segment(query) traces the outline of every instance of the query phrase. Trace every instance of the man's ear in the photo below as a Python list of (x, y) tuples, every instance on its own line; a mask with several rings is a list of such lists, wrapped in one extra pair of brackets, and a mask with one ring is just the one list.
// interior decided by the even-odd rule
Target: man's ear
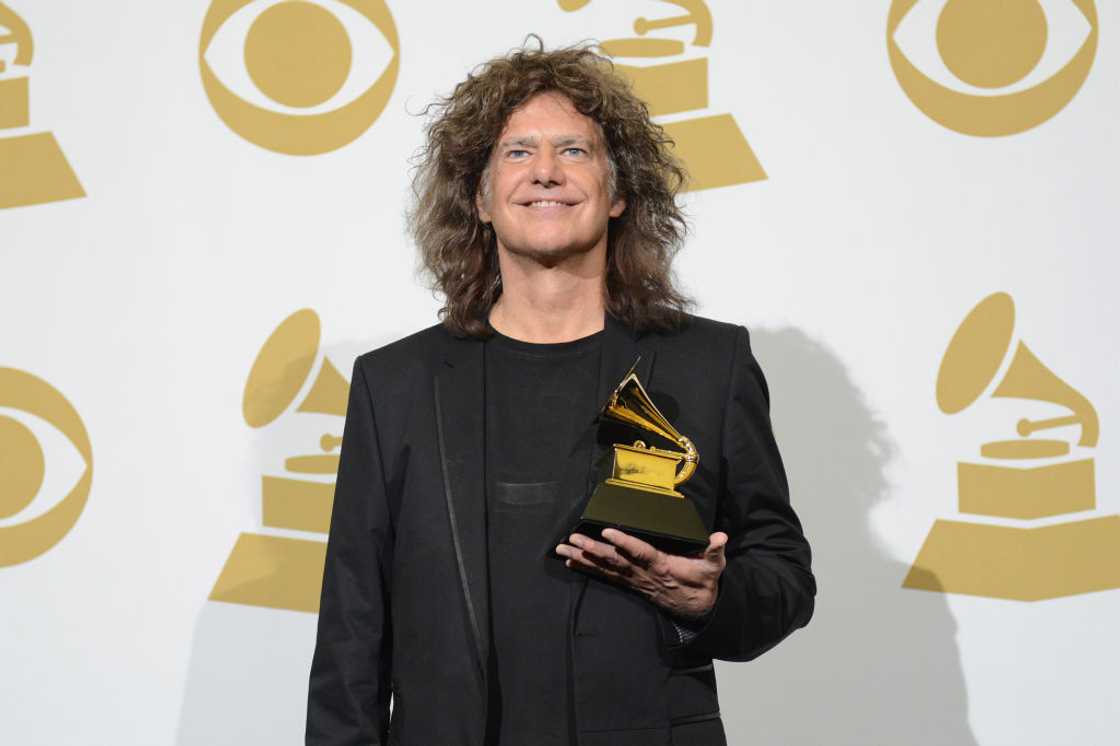
[(627, 205), (625, 198), (619, 198), (612, 203), (609, 212), (609, 216), (612, 218), (618, 218), (623, 214)]
[(483, 223), (488, 224), (492, 223), (492, 217), (487, 208), (487, 200), (484, 195), (488, 190), (486, 182), (489, 178), (490, 170), (488, 166), (482, 173), (475, 195), (476, 212), (479, 218)]
[(488, 223), (491, 222), (491, 214), (487, 211), (485, 202), (483, 198), (483, 190), (478, 188), (478, 192), (475, 192), (475, 210), (478, 214), (478, 219), (484, 223)]

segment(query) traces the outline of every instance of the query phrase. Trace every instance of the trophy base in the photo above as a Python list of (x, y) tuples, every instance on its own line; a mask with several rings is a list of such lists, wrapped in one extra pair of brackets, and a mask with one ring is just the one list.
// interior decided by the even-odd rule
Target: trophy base
[(604, 482), (596, 488), (579, 521), (572, 532), (598, 538), (603, 528), (613, 527), (635, 536), (668, 553), (687, 556), (701, 553), (708, 545), (708, 533), (693, 504), (685, 498)]

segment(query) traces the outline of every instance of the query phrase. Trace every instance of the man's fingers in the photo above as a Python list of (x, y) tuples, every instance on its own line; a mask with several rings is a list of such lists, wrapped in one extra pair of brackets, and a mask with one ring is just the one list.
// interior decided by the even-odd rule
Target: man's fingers
[(610, 565), (575, 548), (565, 561), (565, 565), (569, 568), (585, 572), (597, 577), (618, 581), (626, 581), (627, 574), (620, 572)]
[(581, 552), (587, 560), (601, 566), (613, 569), (620, 572), (624, 572), (630, 569), (630, 563), (625, 557), (621, 556), (614, 546), (601, 542), (596, 541), (580, 534), (573, 534), (569, 539)]
[(602, 536), (609, 541), (626, 557), (632, 562), (642, 567), (648, 567), (652, 565), (657, 556), (658, 550), (646, 542), (613, 528), (603, 529)]
[(564, 562), (568, 568), (587, 573), (599, 577), (610, 577), (610, 572), (581, 558), (569, 558)]

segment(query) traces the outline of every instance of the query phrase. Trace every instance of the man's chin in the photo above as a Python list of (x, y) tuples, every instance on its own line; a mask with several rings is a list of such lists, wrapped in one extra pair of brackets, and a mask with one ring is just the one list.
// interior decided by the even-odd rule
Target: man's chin
[(565, 244), (561, 243), (551, 244), (547, 243), (527, 246), (505, 246), (507, 252), (516, 257), (537, 263), (547, 267), (552, 267), (574, 257), (587, 254), (594, 248), (595, 244), (586, 245), (582, 244)]

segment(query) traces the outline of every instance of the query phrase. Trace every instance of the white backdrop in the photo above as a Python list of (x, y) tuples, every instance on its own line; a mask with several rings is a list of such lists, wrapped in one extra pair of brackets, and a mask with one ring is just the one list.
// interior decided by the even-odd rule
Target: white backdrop
[[(901, 587), (935, 519), (949, 519), (1022, 528), (1120, 514), (1120, 392), (1115, 384), (1120, 343), (1115, 175), (1120, 167), (1119, 21), (1114, 4), (1055, 0), (1040, 3), (1049, 31), (1038, 67), (996, 96), (1042, 85), (1087, 43), (1099, 43), (1083, 86), (1070, 86), (1056, 115), (1022, 131), (988, 138), (943, 126), (912, 101), (892, 68), (888, 47), (888, 3), (711, 2), (712, 44), (698, 45), (691, 24), (650, 33), (686, 42), (680, 58), (708, 60), (710, 115), (731, 114), (767, 176), (685, 195), (694, 231), (677, 269), (704, 315), (748, 325), (773, 392), (773, 416), (800, 514), (814, 546), (820, 593), (813, 623), (757, 662), (717, 667), (725, 722), (734, 744), (1107, 744), (1116, 738), (1119, 589), (1028, 602)], [(317, 155), (292, 155), (259, 146), (224, 122), (204, 89), (199, 47), (209, 3), (5, 1), (35, 37), (29, 68), (0, 36), (0, 265), (0, 365), (43, 380), (73, 406), (90, 437), (92, 480), (84, 510), (59, 542), (30, 558), (4, 560), (33, 534), (18, 529), (59, 504), (87, 467), (58, 421), (44, 420), (17, 386), (0, 384), (0, 484), (28, 471), (14, 420), (35, 435), (45, 455), (45, 479), (34, 499), (0, 491), (0, 741), (13, 744), (300, 744), (315, 614), (208, 599), (240, 533), (318, 540), (318, 534), (262, 527), (261, 476), (287, 474), (285, 458), (317, 451), (320, 433), (340, 431), (339, 417), (288, 410), (275, 424), (254, 430), (242, 417), (242, 393), (257, 354), (278, 324), (299, 308), (315, 309), (323, 329), (319, 355), (347, 374), (354, 355), (434, 322), (438, 303), (416, 278), (414, 254), (403, 229), (409, 155), (422, 143), (420, 109), (478, 63), (540, 32), (548, 45), (634, 36), (633, 19), (681, 16), (680, 6), (648, 0), (597, 0), (571, 13), (550, 0), (444, 3), (386, 0), (399, 38), (399, 71), (384, 110), (352, 143)], [(1102, 425), (1099, 443), (1072, 453), (1095, 462), (1096, 510), (1032, 522), (961, 515), (957, 505), (957, 461), (979, 461), (980, 444), (1013, 437), (1016, 418), (1067, 414), (1058, 404), (982, 399), (955, 417), (939, 411), (934, 390), (941, 358), (958, 325), (981, 299), (1001, 290), (1015, 299), (1015, 331), (1051, 370), (1090, 400)], [(52, 132), (86, 197), (3, 205), (30, 177), (28, 135)], [(894, 37), (913, 64), (950, 88), (990, 96), (953, 78), (930, 39), (945, 0), (920, 0)], [(2, 82), (30, 76), (30, 122), (12, 125), (16, 94)], [(392, 65), (393, 51), (382, 30), (353, 65)], [(1117, 576), (1120, 541), (1100, 552), (1101, 574)], [(341, 17), (356, 48), (360, 36), (338, 1), (314, 0)], [(209, 59), (234, 67), (243, 59), (237, 40)], [(1044, 434), (1076, 444), (1076, 425)], [(244, 96), (268, 102), (243, 72)]]

